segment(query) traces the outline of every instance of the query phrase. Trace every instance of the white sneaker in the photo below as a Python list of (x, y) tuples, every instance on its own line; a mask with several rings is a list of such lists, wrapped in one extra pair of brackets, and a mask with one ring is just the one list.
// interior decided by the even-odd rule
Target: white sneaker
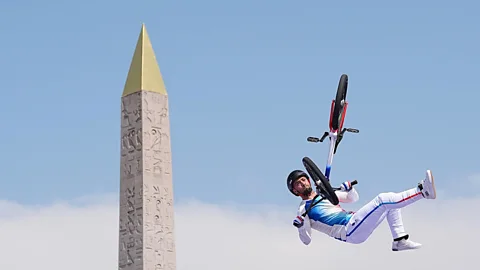
[(422, 245), (419, 243), (414, 242), (410, 240), (409, 240), (401, 239), (403, 240), (395, 241), (392, 244), (392, 251), (402, 251), (406, 250), (419, 249)]
[(422, 187), (422, 192), (423, 196), (427, 199), (435, 199), (436, 197), (436, 190), (434, 182), (434, 178), (432, 174), (431, 170), (427, 170), (425, 179), (421, 181)]

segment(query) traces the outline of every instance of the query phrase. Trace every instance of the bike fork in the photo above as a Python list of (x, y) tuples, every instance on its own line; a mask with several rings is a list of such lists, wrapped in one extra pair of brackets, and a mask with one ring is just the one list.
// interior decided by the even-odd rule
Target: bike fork
[(328, 136), (330, 137), (330, 146), (329, 153), (327, 161), (326, 169), (325, 174), (326, 178), (329, 179), (331, 168), (332, 166), (334, 153), (336, 145), (337, 137), (337, 133), (336, 131), (334, 132), (330, 132)]

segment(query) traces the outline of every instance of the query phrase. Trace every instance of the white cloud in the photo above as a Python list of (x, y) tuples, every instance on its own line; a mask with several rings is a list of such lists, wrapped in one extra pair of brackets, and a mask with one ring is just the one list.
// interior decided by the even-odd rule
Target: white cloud
[[(403, 214), (407, 230), (411, 233), (413, 239), (424, 244), (423, 248), (416, 251), (396, 253), (390, 251), (391, 239), (386, 223), (366, 243), (359, 245), (350, 245), (330, 239), (319, 233), (314, 233), (314, 242), (309, 246), (304, 246), (297, 238), (296, 230), (291, 224), (292, 212), (284, 209), (259, 210), (250, 212), (239, 207), (211, 205), (195, 201), (176, 206), (177, 270), (208, 270), (269, 269), (288, 270), (304, 267), (315, 269), (386, 269), (390, 270), (421, 269), (426, 266), (448, 270), (475, 266), (476, 246), (480, 239), (477, 230), (480, 226), (480, 219), (477, 213), (480, 199), (422, 201), (404, 210)], [(47, 206), (28, 207), (8, 202), (0, 202), (0, 269), (11, 270), (78, 270), (82, 269), (98, 270), (117, 269), (117, 246), (118, 210), (115, 199), (106, 200), (96, 199), (94, 204), (75, 206), (63, 203)]]

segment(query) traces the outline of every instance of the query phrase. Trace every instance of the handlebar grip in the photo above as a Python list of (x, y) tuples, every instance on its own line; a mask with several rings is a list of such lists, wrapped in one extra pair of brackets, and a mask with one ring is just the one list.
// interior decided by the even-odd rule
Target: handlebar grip
[[(358, 184), (358, 181), (356, 180), (354, 180), (349, 183), (353, 186), (352, 187), (357, 184)], [(340, 187), (337, 187), (333, 188), (333, 190), (341, 190), (341, 188)]]

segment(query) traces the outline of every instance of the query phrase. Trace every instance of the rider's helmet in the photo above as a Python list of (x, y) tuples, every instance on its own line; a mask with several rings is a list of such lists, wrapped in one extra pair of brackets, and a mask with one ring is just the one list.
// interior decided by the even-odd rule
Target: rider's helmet
[(288, 175), (287, 180), (287, 186), (291, 193), (295, 195), (296, 196), (298, 196), (298, 194), (294, 193), (293, 187), (293, 183), (298, 179), (301, 177), (307, 177), (305, 178), (309, 179), (309, 177), (307, 173), (301, 170), (294, 170)]

